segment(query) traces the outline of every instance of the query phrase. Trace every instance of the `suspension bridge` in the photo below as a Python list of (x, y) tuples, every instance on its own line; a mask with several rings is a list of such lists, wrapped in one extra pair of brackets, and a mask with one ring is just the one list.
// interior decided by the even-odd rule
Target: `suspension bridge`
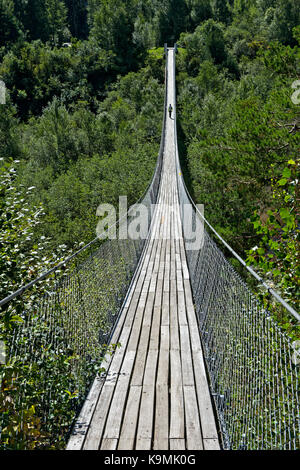
[[(209, 230), (269, 292), (295, 323), (300, 321), (299, 315), (274, 291), (232, 250), (207, 221), (191, 199), (182, 177), (177, 145), (175, 67), (176, 49), (165, 46), (166, 64), (164, 114), (160, 151), (152, 181), (140, 202), (149, 209), (150, 223), (147, 239), (114, 239), (101, 243), (96, 239), (59, 265), (1, 301), (0, 305), (11, 305), (29, 290), (48, 281), (41, 300), (39, 293), (36, 309), (23, 307), (24, 323), (17, 328), (9, 343), (9, 357), (27, 357), (30, 364), (46, 354), (40, 344), (51, 345), (52, 351), (73, 350), (77, 357), (72, 364), (72, 371), (81, 387), (83, 400), (67, 442), (67, 450), (186, 450), (251, 449), (299, 449), (299, 424), (298, 357), (294, 345), (236, 272), (213, 240)], [(48, 370), (41, 379), (40, 412), (46, 428), (52, 416), (48, 402), (55, 392)], [(119, 344), (113, 354), (106, 353), (102, 365), (105, 370), (92, 380), (87, 364), (97, 360), (102, 344)], [(201, 243), (191, 248), (185, 229), (186, 224)], [(134, 218), (134, 206), (117, 224), (119, 228)], [(81, 262), (74, 262), (88, 250), (91, 254)], [(167, 112), (170, 103), (174, 108), (170, 118)], [(26, 382), (19, 397), (30, 388)], [(62, 267), (67, 265), (69, 269), (62, 274)]]
[[(190, 449), (219, 448), (218, 436), (206, 377), (200, 338), (193, 302), (181, 227), (177, 182), (177, 172), (175, 154), (174, 118), (166, 118), (162, 171), (157, 204), (147, 245), (143, 253), (140, 267), (120, 317), (114, 340), (122, 345), (114, 356), (108, 369), (108, 373), (94, 404), (88, 399), (89, 409), (93, 406), (94, 414), (80, 417), (79, 423), (84, 421), (88, 426), (84, 442), (72, 436), (68, 448), (99, 449)], [(174, 79), (173, 70), (174, 50), (168, 49), (167, 101), (175, 110)]]

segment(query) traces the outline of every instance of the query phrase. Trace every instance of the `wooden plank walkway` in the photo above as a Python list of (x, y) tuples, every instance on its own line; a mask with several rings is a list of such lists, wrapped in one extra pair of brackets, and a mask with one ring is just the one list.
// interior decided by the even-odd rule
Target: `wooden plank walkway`
[[(82, 410), (66, 449), (134, 450), (203, 450), (219, 449), (219, 441), (207, 381), (198, 327), (192, 297), (184, 245), (177, 190), (175, 158), (174, 121), (167, 116), (165, 145), (162, 176), (158, 202), (154, 216), (152, 230), (137, 273), (111, 343), (121, 342), (121, 346), (106, 363), (107, 377), (96, 379)], [(173, 69), (174, 49), (168, 49), (168, 95), (167, 104), (171, 103), (175, 110)]]

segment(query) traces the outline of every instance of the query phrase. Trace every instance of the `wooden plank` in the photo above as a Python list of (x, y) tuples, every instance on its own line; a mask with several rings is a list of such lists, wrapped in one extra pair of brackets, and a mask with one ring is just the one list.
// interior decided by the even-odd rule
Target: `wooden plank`
[(199, 331), (199, 327), (193, 324), (191, 326), (189, 322), (190, 338), (191, 344), (191, 348), (193, 352), (197, 352), (195, 351), (202, 353), (202, 349)]
[[(138, 294), (142, 291), (144, 280), (146, 275), (147, 259), (146, 257), (143, 262), (142, 269), (138, 278), (136, 285), (133, 292)], [(145, 255), (149, 258), (150, 254)]]
[(149, 350), (157, 350), (158, 352), (159, 346), (160, 329), (161, 311), (161, 307), (154, 307), (153, 316), (150, 339), (149, 346)]
[(155, 293), (153, 292), (149, 292), (148, 295), (145, 309), (144, 314), (143, 323), (143, 327), (148, 326), (150, 327), (152, 323), (152, 316), (154, 303)]
[(170, 249), (170, 279), (172, 280), (176, 280), (176, 270), (175, 251), (175, 245), (174, 240), (171, 240)]
[(154, 268), (155, 259), (157, 251), (159, 246), (159, 242), (157, 238), (154, 238), (153, 241), (153, 246), (149, 262), (148, 262), (146, 275), (145, 277), (145, 281), (149, 281), (148, 287), (149, 286), (150, 288), (151, 279)]
[(164, 274), (164, 280), (163, 289), (164, 293), (166, 292), (170, 292), (170, 268), (168, 263), (166, 262)]
[(183, 282), (182, 270), (178, 270), (176, 271), (177, 285), (177, 290), (178, 292), (182, 292), (184, 291)]
[(162, 313), (161, 324), (164, 326), (169, 326), (170, 308), (169, 300), (170, 302), (169, 295), (169, 290), (168, 292), (164, 291), (163, 293), (162, 308)]
[[(151, 277), (154, 265), (154, 262), (152, 258), (148, 263), (147, 270), (145, 278), (145, 284), (147, 285), (146, 289), (144, 290), (149, 290), (150, 283), (151, 281)], [(154, 241), (155, 245), (157, 244), (157, 241)], [(146, 283), (146, 281), (148, 281), (147, 284)], [(150, 255), (153, 256), (153, 255), (154, 254)]]
[[(142, 383), (144, 368), (150, 332), (150, 328), (152, 321), (152, 316), (155, 294), (154, 292), (149, 292), (144, 313), (142, 330), (141, 337), (139, 341), (139, 345), (137, 357), (137, 361), (135, 367), (133, 375), (132, 385), (142, 385)], [(138, 334), (138, 327), (129, 346), (129, 348), (133, 348), (137, 343), (136, 339)]]
[[(181, 215), (181, 209), (178, 202), (178, 219), (177, 232), (177, 236), (176, 240), (179, 242), (180, 238), (181, 240), (183, 236), (183, 227)], [(179, 247), (178, 253), (180, 252), (180, 248)], [(180, 246), (178, 242), (178, 247)]]
[(149, 350), (147, 355), (147, 359), (144, 376), (143, 383), (143, 385), (151, 386), (154, 388), (156, 377), (156, 371), (158, 354), (158, 350)]
[[(156, 235), (158, 239), (157, 251), (156, 252), (154, 265), (153, 274), (155, 274), (156, 275), (152, 278), (156, 279), (158, 275), (159, 269), (160, 261), (162, 246), (162, 240), (160, 236), (159, 235), (159, 230), (158, 230)], [(155, 292), (156, 283), (151, 283), (150, 286), (150, 292)]]
[(156, 389), (155, 417), (154, 436), (154, 449), (159, 450), (168, 450), (169, 444), (169, 405), (169, 394), (168, 385), (167, 383), (163, 385), (156, 384)]
[(191, 286), (189, 280), (185, 279), (184, 282), (184, 289), (185, 293), (186, 305), (187, 314), (189, 325), (195, 327), (199, 328), (198, 327), (197, 321), (195, 315), (195, 311), (191, 288)]
[(177, 293), (177, 301), (178, 315), (178, 319), (179, 325), (187, 325), (186, 307), (185, 306), (185, 297), (184, 292), (181, 292), (181, 291)]
[(134, 445), (135, 439), (133, 438), (122, 438), (122, 436), (119, 440), (118, 446), (118, 450), (132, 450), (134, 449)]
[(186, 302), (186, 315), (189, 326), (191, 343), (191, 349), (194, 351), (198, 351), (202, 352), (202, 348), (200, 339), (199, 328), (194, 307), (190, 283), (188, 280), (184, 280), (185, 304)]
[(195, 378), (198, 401), (203, 439), (218, 439), (218, 437), (213, 409), (209, 391), (203, 357), (202, 353), (198, 351), (193, 352), (193, 359), (195, 374)]
[(150, 278), (146, 279), (146, 277), (143, 284), (142, 290), (140, 295), (139, 304), (140, 307), (144, 307), (146, 305), (146, 301), (148, 293), (150, 282)]
[(160, 331), (161, 329), (160, 338), (160, 350), (159, 355), (158, 368), (156, 382), (157, 385), (168, 385), (169, 381), (169, 326), (161, 326)]
[(119, 378), (116, 386), (114, 392), (113, 398), (110, 407), (105, 428), (104, 437), (110, 439), (119, 438), (121, 425), (125, 403), (131, 371), (132, 370), (135, 356), (135, 351), (127, 351), (123, 362)]
[(114, 384), (107, 383), (106, 381), (103, 387), (94, 413), (92, 422), (87, 434), (83, 447), (84, 450), (94, 450), (98, 449), (100, 443), (106, 420), (109, 408), (110, 402), (113, 394), (114, 388)]
[(220, 450), (220, 445), (218, 439), (205, 439), (203, 440), (204, 446), (204, 450)]
[(113, 450), (117, 449), (118, 440), (116, 439), (110, 439), (104, 438), (102, 441), (101, 446), (101, 450)]
[(186, 385), (184, 387), (184, 396), (185, 416), (186, 440), (187, 450), (203, 450), (203, 445), (199, 417), (196, 394), (194, 386)]
[(148, 263), (151, 255), (152, 247), (153, 242), (150, 239), (146, 241), (146, 243), (145, 250), (143, 254), (140, 262), (139, 273), (136, 282), (135, 286), (133, 286), (132, 291), (134, 293), (140, 293), (142, 289), (147, 270)]
[(158, 352), (157, 350), (149, 350), (148, 353), (144, 377), (143, 383), (141, 403), (138, 428), (137, 435), (137, 439), (141, 447), (143, 440), (152, 438), (153, 421), (154, 413), (154, 403), (155, 393), (154, 389), (155, 383), (156, 367)]
[(163, 288), (164, 292), (169, 292), (170, 290), (170, 241), (168, 238), (166, 241), (165, 264), (165, 271), (164, 282), (164, 286)]
[(137, 352), (136, 359), (134, 367), (133, 374), (131, 381), (131, 385), (141, 386), (143, 382), (143, 378), (147, 354), (149, 337), (150, 333), (150, 326), (146, 326), (142, 328), (142, 330), (139, 345)]
[[(160, 261), (158, 275), (158, 281), (162, 281), (164, 280), (165, 259), (166, 245), (166, 241), (163, 237), (162, 242), (161, 252)], [(162, 283), (163, 286), (163, 281)]]
[(153, 425), (154, 405), (154, 390), (156, 371), (156, 367), (158, 352), (157, 350), (149, 350), (148, 352), (144, 376), (141, 400), (139, 419), (137, 433), (137, 440), (136, 449), (146, 449), (150, 448), (151, 444), (152, 432)]
[(194, 377), (193, 362), (191, 349), (190, 344), (189, 331), (189, 327), (186, 325), (181, 325), (180, 330), (181, 355), (182, 375), (183, 385), (194, 385), (195, 383)]
[(160, 440), (154, 440), (153, 445), (153, 449), (156, 450), (166, 451), (169, 450), (169, 439), (164, 438), (160, 438)]
[(144, 385), (142, 389), (142, 393), (140, 409), (138, 425), (137, 434), (137, 442), (141, 440), (151, 440), (152, 436), (153, 420), (154, 393), (154, 387), (151, 385)]
[(118, 448), (119, 450), (123, 449), (123, 450), (127, 449), (129, 450), (133, 448), (136, 432), (138, 417), (142, 387), (140, 386), (130, 386), (128, 398), (122, 426)]
[(173, 349), (180, 349), (179, 332), (178, 318), (177, 309), (177, 297), (176, 280), (171, 280), (170, 303), (170, 348)]
[[(170, 326), (170, 348), (173, 350), (178, 350), (180, 349), (179, 332), (178, 324), (176, 323), (172, 323)], [(174, 308), (175, 310), (174, 306), (171, 310), (171, 315), (174, 314)]]
[(133, 325), (128, 343), (127, 349), (130, 351), (135, 351), (137, 348), (139, 340), (143, 318), (144, 311), (144, 307), (139, 305), (137, 309)]
[(180, 352), (177, 350), (170, 349), (170, 374), (171, 378), (170, 397), (170, 426), (169, 437), (179, 439), (184, 437), (184, 416), (183, 393), (181, 365)]
[(186, 449), (185, 444), (185, 439), (170, 439), (169, 442), (170, 446), (170, 450), (184, 450)]
[(190, 278), (190, 277), (187, 261), (185, 260), (183, 261), (182, 259), (182, 269), (183, 277), (184, 281), (185, 279), (189, 280)]
[(154, 306), (157, 307), (161, 307), (162, 299), (163, 281), (163, 279), (159, 279), (158, 277), (157, 282), (155, 296), (155, 301)]
[(151, 439), (149, 438), (142, 438), (138, 437), (137, 439), (136, 446), (136, 450), (151, 450)]
[(152, 293), (154, 295), (156, 291), (156, 286), (157, 282), (158, 272), (153, 272), (151, 278), (151, 280), (149, 288), (149, 293)]
[(130, 303), (128, 308), (127, 313), (126, 319), (124, 325), (127, 327), (131, 327), (136, 310), (139, 301), (140, 293), (135, 291), (134, 291), (133, 295), (132, 295)]

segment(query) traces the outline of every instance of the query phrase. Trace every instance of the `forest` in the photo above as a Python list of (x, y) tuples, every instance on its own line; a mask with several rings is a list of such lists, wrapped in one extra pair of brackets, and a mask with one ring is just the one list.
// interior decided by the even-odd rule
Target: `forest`
[[(47, 267), (53, 266), (94, 238), (98, 219), (96, 209), (102, 203), (118, 204), (119, 196), (127, 196), (129, 205), (135, 203), (147, 188), (153, 175), (160, 143), (164, 96), (164, 42), (171, 46), (177, 42), (177, 120), (180, 156), (186, 184), (195, 202), (204, 204), (206, 217), (223, 238), (295, 309), (299, 309), (299, 248), (300, 48), (300, 0), (4, 0), (0, 0), (0, 80), (5, 86), (5, 103), (0, 104), (0, 294), (2, 298), (34, 279)], [(300, 335), (285, 316), (280, 316), (281, 325), (294, 340)], [(11, 437), (13, 430), (8, 430), (6, 447), (18, 446)], [(7, 326), (6, 320), (0, 321), (0, 336)], [(10, 322), (18, 321), (17, 317), (9, 317)], [(0, 411), (6, 404), (0, 401)]]

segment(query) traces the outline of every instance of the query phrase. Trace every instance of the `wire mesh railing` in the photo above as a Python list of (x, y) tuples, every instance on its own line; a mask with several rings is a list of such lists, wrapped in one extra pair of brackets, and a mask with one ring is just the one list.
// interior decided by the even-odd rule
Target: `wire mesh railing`
[[(113, 239), (102, 240), (97, 238), (66, 260), (9, 296), (0, 302), (2, 321), (1, 338), (5, 345), (6, 359), (5, 364), (0, 365), (0, 449), (64, 448), (75, 417), (82, 404), (97, 373), (101, 373), (101, 363), (108, 349), (108, 345), (145, 245), (145, 237), (127, 238), (117, 237)], [(146, 207), (151, 219), (159, 188), (164, 144), (166, 115), (164, 111), (160, 149), (153, 178), (145, 194), (138, 202)], [(134, 205), (113, 228), (117, 232), (124, 233), (136, 216)], [(5, 325), (5, 319), (18, 318), (15, 322)], [(167, 86), (165, 82), (165, 103)], [(109, 351), (115, 348), (111, 345)]]
[[(245, 266), (243, 261), (212, 228), (190, 197), (181, 174), (176, 135), (176, 109), (175, 112), (175, 140), (178, 189), (183, 227), (189, 226), (188, 236), (184, 233), (187, 258), (194, 300), (204, 352), (211, 391), (220, 428), (224, 449), (247, 449), (252, 450), (269, 449), (299, 449), (299, 361), (292, 341), (284, 332), (271, 315), (258, 300), (218, 247), (212, 237), (216, 235), (223, 245)], [(291, 322), (296, 324), (300, 317), (273, 289), (268, 289), (274, 298), (279, 300), (290, 316)], [(190, 241), (191, 232), (198, 239), (197, 248)], [(250, 268), (246, 267), (257, 280), (261, 281), (260, 277)], [(183, 222), (187, 211), (190, 215), (188, 223)]]

